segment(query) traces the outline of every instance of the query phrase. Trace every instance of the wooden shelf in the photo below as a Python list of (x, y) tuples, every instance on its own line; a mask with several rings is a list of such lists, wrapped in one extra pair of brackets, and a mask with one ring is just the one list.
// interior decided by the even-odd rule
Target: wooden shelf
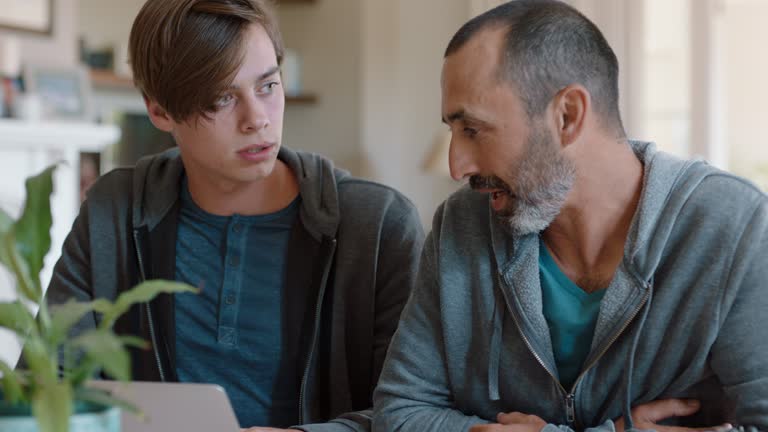
[(118, 89), (131, 90), (135, 89), (132, 78), (115, 75), (111, 70), (105, 69), (91, 69), (90, 74), (92, 85), (96, 88), (103, 88)]
[(316, 95), (312, 94), (302, 94), (296, 95), (286, 96), (286, 104), (309, 105), (316, 104), (318, 99)]

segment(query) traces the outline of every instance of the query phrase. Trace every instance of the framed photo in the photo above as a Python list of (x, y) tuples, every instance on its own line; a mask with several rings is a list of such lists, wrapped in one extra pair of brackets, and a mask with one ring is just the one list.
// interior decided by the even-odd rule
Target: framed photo
[(53, 10), (53, 0), (0, 0), (0, 28), (48, 35), (52, 34)]
[(61, 68), (34, 66), (29, 65), (24, 68), (23, 76), (25, 93), (36, 95), (40, 100), (42, 111), (42, 118), (50, 120), (91, 120), (92, 114), (92, 90), (89, 73), (85, 67)]

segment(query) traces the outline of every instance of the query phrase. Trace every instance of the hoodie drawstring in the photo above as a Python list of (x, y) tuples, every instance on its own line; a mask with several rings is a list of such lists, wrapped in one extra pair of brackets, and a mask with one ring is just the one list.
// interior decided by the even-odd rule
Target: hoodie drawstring
[(624, 383), (625, 392), (624, 397), (624, 428), (626, 432), (634, 428), (634, 425), (631, 412), (632, 408), (632, 393), (631, 389), (635, 355), (642, 331), (646, 322), (651, 307), (652, 299), (652, 282), (648, 284), (648, 298), (642, 315), (640, 320), (638, 329), (633, 339), (629, 354), (627, 367), (625, 372)]

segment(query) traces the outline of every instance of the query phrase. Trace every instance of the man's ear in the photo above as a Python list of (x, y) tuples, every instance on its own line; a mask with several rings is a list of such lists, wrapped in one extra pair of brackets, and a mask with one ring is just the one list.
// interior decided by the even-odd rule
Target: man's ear
[(155, 101), (145, 98), (145, 103), (149, 117), (154, 126), (162, 131), (172, 133), (174, 129), (175, 122), (168, 112)]
[(583, 132), (587, 115), (591, 110), (591, 97), (586, 88), (580, 85), (574, 84), (566, 87), (559, 91), (553, 100), (554, 108), (553, 113), (558, 136), (562, 147), (565, 147), (577, 141)]

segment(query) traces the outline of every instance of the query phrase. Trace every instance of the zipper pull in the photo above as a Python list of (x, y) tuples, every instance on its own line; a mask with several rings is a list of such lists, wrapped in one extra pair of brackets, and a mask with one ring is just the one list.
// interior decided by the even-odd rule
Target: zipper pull
[(570, 428), (574, 426), (575, 420), (575, 398), (574, 394), (568, 394), (565, 399), (567, 416), (567, 422)]

